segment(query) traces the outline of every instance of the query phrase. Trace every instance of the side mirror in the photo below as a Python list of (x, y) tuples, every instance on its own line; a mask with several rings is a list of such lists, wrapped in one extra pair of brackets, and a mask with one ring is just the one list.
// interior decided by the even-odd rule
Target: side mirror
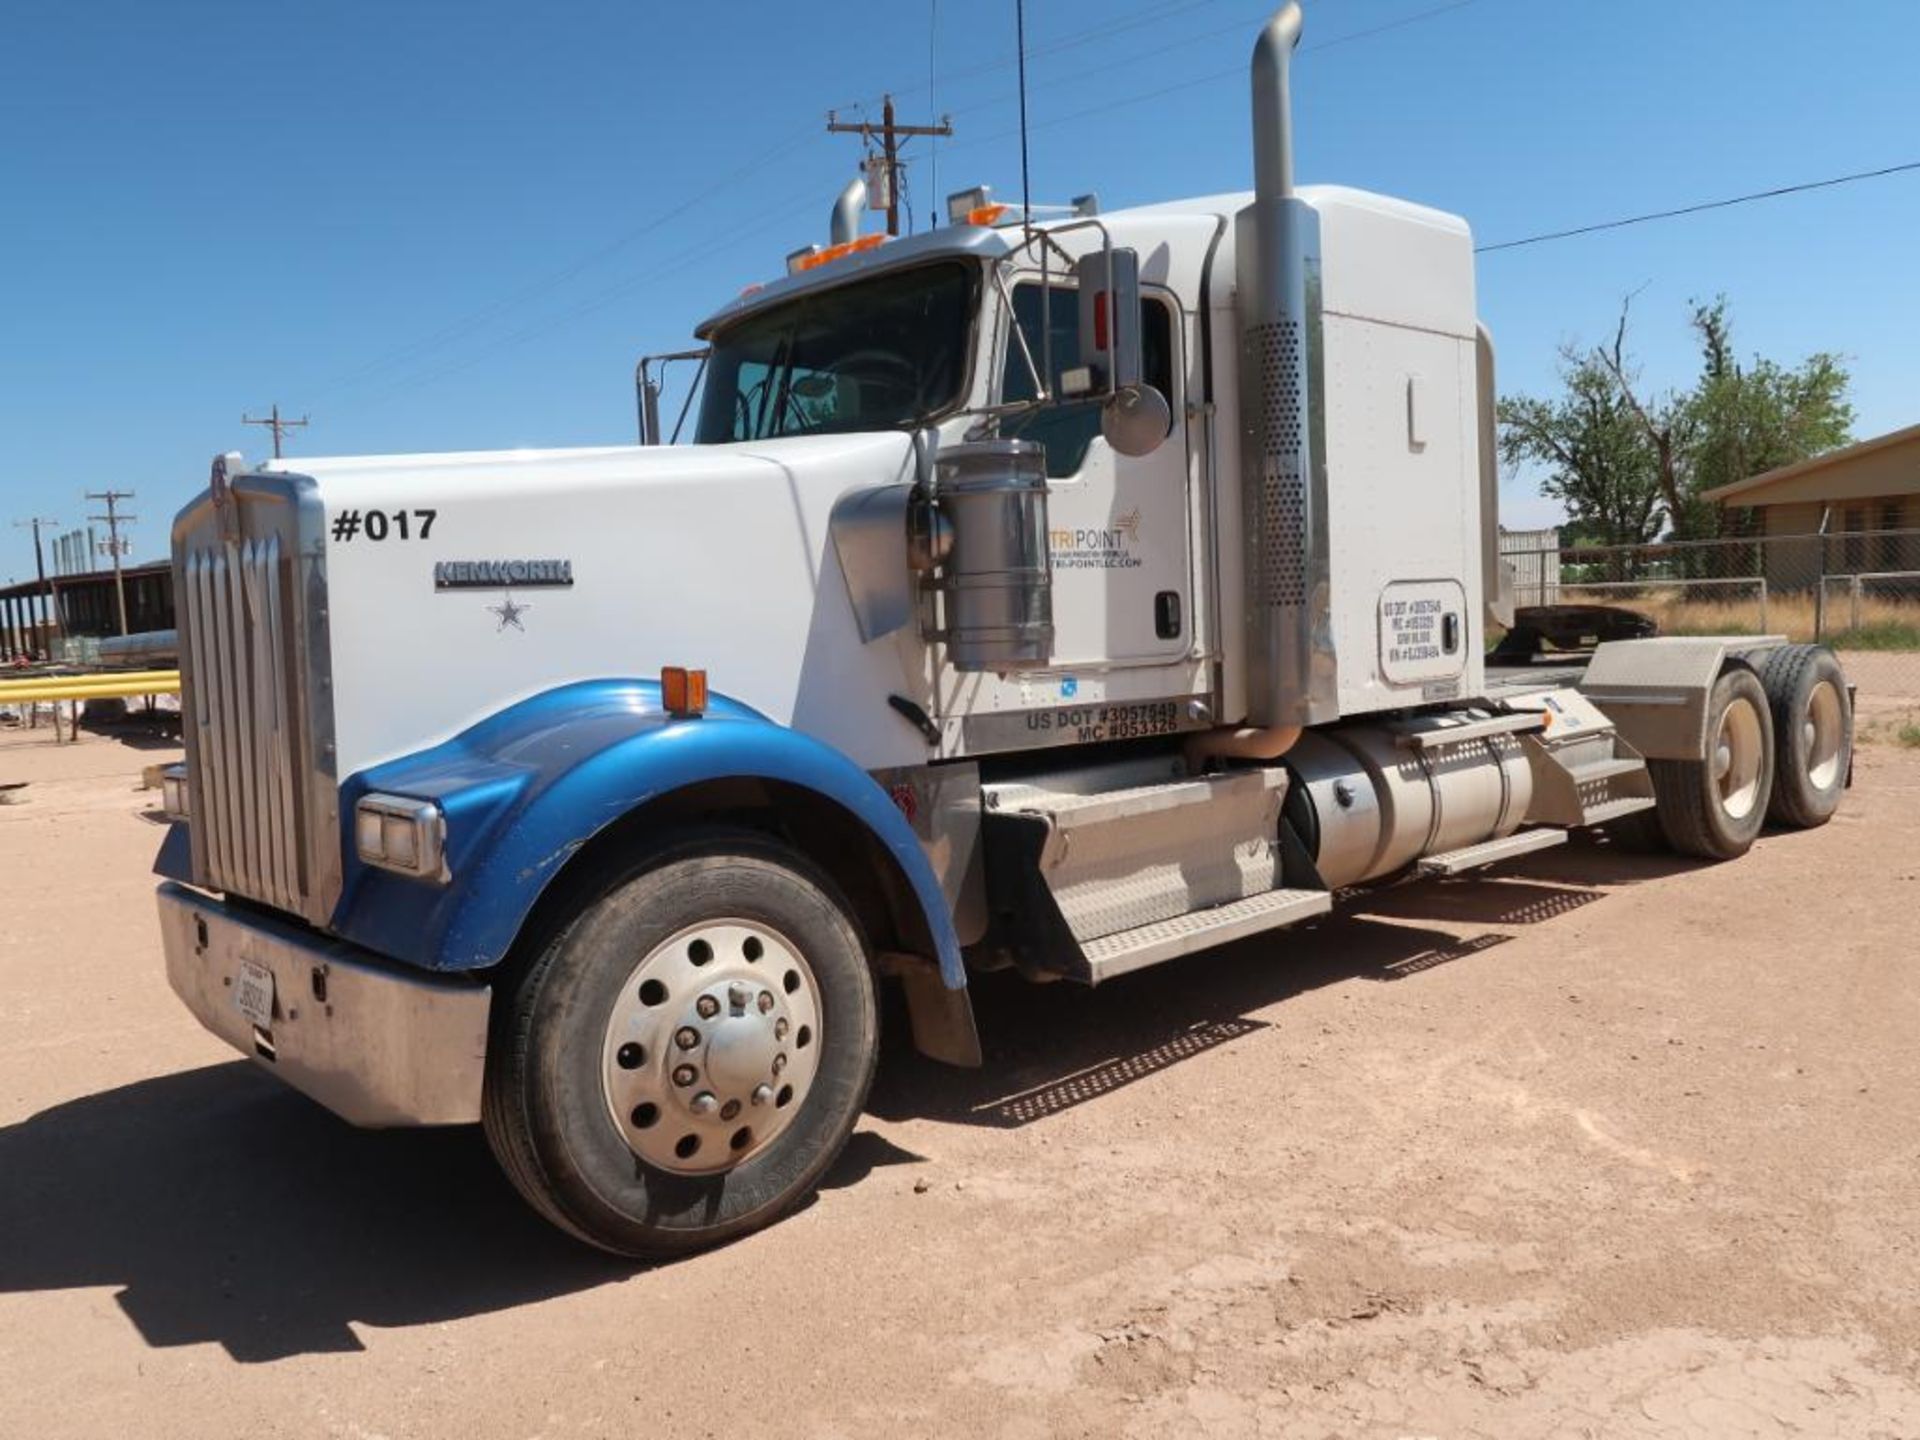
[(1165, 397), (1143, 379), (1141, 304), (1138, 253), (1129, 247), (1091, 252), (1075, 264), (1079, 301), (1079, 351), (1082, 364), (1091, 371), (1090, 394), (1105, 394), (1101, 418), (1102, 433), (1116, 453), (1136, 457), (1150, 454), (1166, 439), (1171, 423), (1171, 409)]
[(1110, 251), (1095, 251), (1083, 257), (1074, 265), (1079, 300), (1078, 317), (1080, 363), (1092, 370), (1092, 393), (1114, 393), (1140, 383), (1142, 364), (1140, 313), (1141, 302), (1137, 250), (1116, 247)]

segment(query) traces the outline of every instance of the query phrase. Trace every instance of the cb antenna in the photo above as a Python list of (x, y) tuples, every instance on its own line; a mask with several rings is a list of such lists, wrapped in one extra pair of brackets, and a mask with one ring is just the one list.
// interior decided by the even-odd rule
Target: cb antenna
[(1015, 0), (1019, 105), (1020, 154), (1023, 212), (1023, 234), (1031, 241), (1032, 215), (1028, 152), (1027, 96), (1024, 34), (1024, 0)]

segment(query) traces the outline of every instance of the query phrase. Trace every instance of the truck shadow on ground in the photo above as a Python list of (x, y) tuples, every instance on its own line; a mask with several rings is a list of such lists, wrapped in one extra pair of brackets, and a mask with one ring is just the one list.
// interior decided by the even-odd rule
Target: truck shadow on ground
[(1443, 931), (1346, 914), (1241, 942), (1118, 979), (1091, 991), (1068, 982), (1036, 987), (1009, 973), (979, 977), (974, 983), (974, 1003), (987, 1063), (978, 1071), (960, 1071), (918, 1059), (904, 1040), (905, 1024), (886, 1027), (890, 1044), (868, 1109), (886, 1119), (926, 1118), (998, 1128), (1019, 1128), (1133, 1084), (1189, 1059), (1268, 1027), (1250, 1014), (1323, 986), (1352, 981), (1391, 982), (1482, 954), (1511, 938), (1495, 931), (1462, 938)]
[(1703, 863), (1669, 855), (1635, 851), (1601, 838), (1578, 834), (1564, 847), (1535, 853), (1490, 872), (1449, 880), (1422, 880), (1344, 894), (1338, 911), (1325, 919), (1242, 941), (1116, 980), (1091, 991), (1067, 982), (1037, 987), (1009, 973), (977, 977), (972, 995), (987, 1062), (978, 1072), (959, 1071), (918, 1059), (907, 1044), (905, 1020), (885, 1028), (890, 1044), (868, 1109), (886, 1119), (926, 1118), (998, 1128), (1019, 1128), (1110, 1093), (1267, 1027), (1251, 1013), (1323, 986), (1351, 981), (1394, 982), (1480, 956), (1513, 938), (1495, 929), (1462, 937), (1426, 924), (1519, 927), (1543, 922), (1605, 898), (1612, 889), (1682, 873)]
[(48, 1109), (0, 1133), (0, 1293), (86, 1286), (119, 1286), (118, 1303), (145, 1340), (158, 1347), (217, 1341), (242, 1362), (364, 1348), (348, 1322), (384, 1327), (428, 1323), (520, 1304), (617, 1280), (633, 1269), (571, 1241), (532, 1215), (504, 1183), (476, 1129), (387, 1132), (355, 1131), (240, 1060), (139, 1082)]
[[(528, 1209), (498, 1171), (478, 1128), (382, 1132), (354, 1130), (241, 1060), (143, 1081), (63, 1104), (0, 1131), (0, 1293), (115, 1286), (119, 1306), (146, 1342), (157, 1347), (216, 1342), (241, 1363), (365, 1348), (353, 1325), (396, 1329), (501, 1310), (630, 1278), (645, 1268), (592, 1250), (549, 1227)], [(876, 1168), (921, 1159), (871, 1131), (856, 1135), (822, 1185), (826, 1190), (857, 1184)]]
[[(346, 1126), (241, 1060), (138, 1082), (53, 1107), (0, 1131), (0, 1293), (105, 1286), (149, 1345), (219, 1344), (242, 1363), (364, 1348), (353, 1326), (397, 1329), (499, 1310), (632, 1278), (641, 1268), (580, 1246), (532, 1214), (499, 1174), (477, 1128), (369, 1133)], [(1604, 892), (1554, 884), (1535, 857), (1528, 878), (1417, 885), (1360, 898), (1362, 910), (1387, 900), (1391, 917), (1349, 912), (1128, 976), (1091, 992), (1069, 984), (1033, 986), (1013, 975), (980, 976), (974, 993), (987, 1064), (971, 1073), (937, 1065), (911, 1053), (903, 1024), (891, 1024), (870, 1110), (877, 1116), (1009, 1128), (1032, 1124), (1268, 1027), (1254, 1013), (1322, 986), (1350, 981), (1393, 982), (1485, 956), (1509, 937), (1495, 930), (1463, 936), (1421, 925), (1419, 919), (1520, 924), (1553, 893), (1549, 911)], [(822, 1188), (857, 1185), (874, 1169), (921, 1159), (870, 1130), (856, 1134)], [(1593, 879), (1621, 885), (1671, 872), (1672, 861), (1630, 855)]]

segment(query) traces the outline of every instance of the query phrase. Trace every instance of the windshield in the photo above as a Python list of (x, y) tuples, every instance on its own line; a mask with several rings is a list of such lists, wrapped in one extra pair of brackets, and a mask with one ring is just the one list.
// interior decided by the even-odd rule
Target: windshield
[(800, 434), (882, 430), (918, 425), (960, 402), (978, 277), (974, 265), (943, 261), (796, 298), (728, 327), (714, 338), (694, 443), (711, 444)]

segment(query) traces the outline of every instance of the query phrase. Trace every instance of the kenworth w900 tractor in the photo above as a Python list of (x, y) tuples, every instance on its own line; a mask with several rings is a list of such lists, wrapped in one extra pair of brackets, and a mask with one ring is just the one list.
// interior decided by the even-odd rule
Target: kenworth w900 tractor
[[(915, 1045), (941, 1062), (980, 1063), (968, 975), (989, 968), (1091, 985), (1254, 934), (1283, 963), (1289, 924), (1328, 912), (1340, 890), (1407, 874), (1457, 874), (1607, 826), (1713, 860), (1744, 853), (1764, 823), (1817, 826), (1838, 806), (1850, 772), (1851, 697), (1831, 653), (1770, 638), (1644, 638), (1595, 620), (1589, 646), (1512, 645), (1554, 617), (1516, 617), (1497, 553), (1493, 348), (1476, 318), (1473, 246), (1465, 223), (1417, 204), (1293, 180), (1286, 79), (1301, 12), (1290, 2), (1260, 32), (1253, 59), (1253, 192), (1050, 215), (959, 195), (945, 227), (896, 241), (855, 234), (856, 208), (836, 206), (832, 240), (708, 318), (690, 445), (244, 462), (227, 455), (173, 528), (188, 762), (169, 777), (159, 900), (171, 984), (206, 1027), (356, 1125), (481, 1124), (512, 1183), (553, 1223), (612, 1252), (674, 1255), (760, 1227), (808, 1196), (856, 1125), (875, 1066), (881, 984), (901, 984)], [(647, 441), (659, 440), (651, 378), (641, 389)]]

